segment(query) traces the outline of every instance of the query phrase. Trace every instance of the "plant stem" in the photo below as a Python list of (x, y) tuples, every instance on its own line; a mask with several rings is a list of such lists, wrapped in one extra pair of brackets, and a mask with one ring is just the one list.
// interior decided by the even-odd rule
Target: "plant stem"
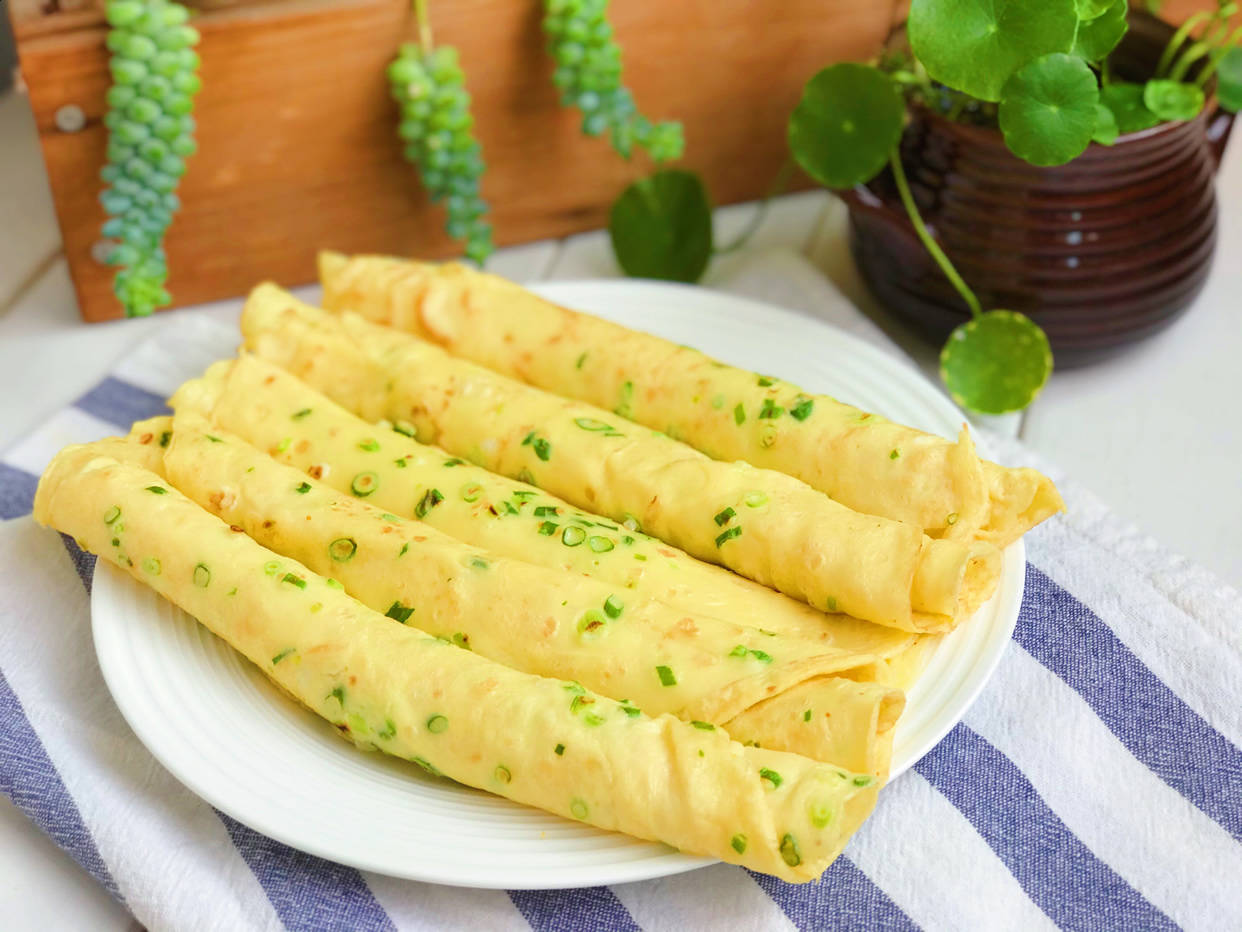
[(1224, 56), (1234, 47), (1242, 41), (1242, 27), (1240, 27), (1212, 52), (1209, 61), (1196, 78), (1195, 84), (1201, 88), (1205, 86), (1207, 82), (1214, 74)]
[(1169, 78), (1174, 81), (1182, 81), (1190, 67), (1197, 61), (1205, 56), (1211, 50), (1211, 45), (1203, 40), (1191, 46), (1186, 52), (1181, 55), (1169, 73)]
[(1155, 77), (1163, 77), (1171, 65), (1178, 50), (1193, 29), (1206, 19), (1211, 18), (1211, 14), (1204, 11), (1199, 11), (1188, 18), (1172, 37), (1163, 52), (1154, 73)]
[(760, 228), (769, 210), (772, 199), (783, 192), (795, 167), (792, 157), (787, 157), (781, 166), (760, 203), (748, 223), (732, 241), (725, 245), (713, 248), (713, 255), (722, 255), (734, 252), (742, 248)]
[(982, 312), (980, 303), (976, 295), (966, 284), (943, 251), (928, 231), (913, 199), (902, 165), (899, 148), (894, 147), (889, 160), (892, 172), (900, 197), (917, 235), (924, 246), (950, 282), (967, 304), (974, 318), (978, 318)]
[(433, 39), (427, 4), (428, 0), (413, 0), (413, 7), (416, 19), (420, 47), (425, 54), (430, 52), (433, 47)]

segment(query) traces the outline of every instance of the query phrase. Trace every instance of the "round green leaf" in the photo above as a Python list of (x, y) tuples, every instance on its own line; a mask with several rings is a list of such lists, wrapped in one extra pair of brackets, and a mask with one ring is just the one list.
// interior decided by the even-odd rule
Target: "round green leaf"
[(908, 36), (914, 53), (934, 79), (952, 88), (988, 101), (997, 101), (1009, 76), (1029, 62), (1045, 54), (1071, 51), (1078, 23), (1075, 0), (913, 0), (907, 24)]
[(800, 166), (817, 181), (831, 188), (848, 188), (868, 181), (883, 168), (893, 147), (899, 142), (903, 126), (904, 106), (897, 87), (889, 77), (873, 67), (851, 63), (842, 63), (825, 68), (808, 81), (788, 123), (788, 140), (791, 151)]
[(1044, 56), (1024, 66), (1005, 83), (998, 108), (998, 121), (1008, 147), (1018, 156), (1035, 165), (1046, 166), (1064, 164), (1080, 154), (1090, 142), (1096, 125), (1096, 107), (1100, 99), (1094, 74), (1082, 59), (1066, 54), (1057, 53)]
[(1216, 75), (1216, 94), (1221, 107), (1231, 112), (1242, 110), (1242, 47), (1234, 46), (1220, 59)]
[(1045, 385), (1053, 367), (1050, 345), (1042, 329), (1026, 316), (1013, 311), (993, 310), (961, 325), (952, 332), (941, 353), (940, 360), (941, 377), (955, 402), (963, 407), (980, 413), (999, 414), (1022, 409), (1031, 403)]
[(1115, 0), (1099, 15), (1091, 20), (1079, 23), (1072, 52), (1087, 61), (1096, 62), (1103, 60), (1118, 44), (1127, 31), (1128, 0)]
[(1144, 101), (1144, 86), (1128, 82), (1113, 82), (1100, 89), (1100, 102), (1111, 110), (1121, 134), (1132, 133), (1158, 125), (1161, 120), (1148, 109)]
[(630, 276), (689, 282), (696, 282), (705, 270), (713, 249), (712, 214), (706, 191), (698, 174), (682, 170), (661, 170), (628, 186), (611, 208), (609, 222), (609, 232), (614, 252), (621, 268)]
[(1146, 83), (1143, 93), (1145, 107), (1162, 120), (1182, 121), (1192, 119), (1200, 113), (1205, 101), (1204, 91), (1195, 85), (1176, 81), (1161, 79), (1153, 79)]
[(1116, 140), (1119, 134), (1118, 126), (1112, 111), (1101, 103), (1096, 104), (1096, 124), (1092, 137), (1093, 141), (1106, 146), (1111, 146)]
[(1076, 10), (1080, 21), (1090, 21), (1095, 19), (1105, 13), (1113, 5), (1113, 0), (1076, 0)]

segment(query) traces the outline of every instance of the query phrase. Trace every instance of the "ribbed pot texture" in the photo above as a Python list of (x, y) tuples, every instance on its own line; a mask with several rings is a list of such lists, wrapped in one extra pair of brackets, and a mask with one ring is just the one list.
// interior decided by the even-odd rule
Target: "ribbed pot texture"
[[(1123, 136), (1110, 148), (1094, 144), (1070, 164), (1051, 168), (1035, 167), (1010, 154), (997, 130), (950, 121), (923, 109), (913, 112), (900, 149), (913, 192), (926, 223), (986, 308), (1004, 308), (1026, 312), (1047, 331), (1058, 367), (1074, 366), (1098, 359), (1164, 328), (1188, 307), (1207, 277), (1215, 248), (1217, 219), (1214, 173), (1233, 119), (1210, 103), (1193, 122), (1167, 124)], [(968, 309), (915, 236), (888, 173), (846, 194), (851, 220), (851, 248), (863, 276), (881, 303), (933, 340), (941, 341), (970, 315)], [(1126, 39), (1113, 57), (1114, 73), (1133, 81), (1148, 77), (1173, 29), (1146, 14), (1134, 14)]]

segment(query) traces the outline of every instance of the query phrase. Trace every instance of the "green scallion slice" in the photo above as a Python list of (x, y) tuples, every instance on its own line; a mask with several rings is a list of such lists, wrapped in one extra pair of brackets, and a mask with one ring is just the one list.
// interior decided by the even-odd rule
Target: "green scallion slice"
[(625, 605), (614, 595), (610, 595), (605, 601), (603, 606), (606, 614), (611, 618), (616, 619), (622, 614)]
[(572, 815), (579, 820), (584, 820), (588, 817), (589, 811), (587, 804), (583, 800), (574, 798), (571, 803), (570, 810)]
[(813, 714), (811, 709), (806, 709), (803, 714), (803, 722), (810, 722)]
[(442, 715), (433, 715), (427, 720), (426, 725), (428, 731), (434, 734), (439, 734), (444, 732), (448, 727), (448, 719)]
[(464, 486), (460, 491), (460, 495), (463, 500), (469, 503), (477, 502), (484, 489), (480, 485), (471, 483)]
[(275, 665), (279, 663), (296, 652), (295, 648), (290, 647), (276, 654), (272, 659), (272, 664)]
[(727, 507), (714, 516), (715, 523), (719, 526), (723, 526), (728, 523), (730, 519), (736, 515), (735, 510), (731, 507)]
[(775, 378), (764, 376), (758, 376), (757, 380), (759, 387), (769, 387), (775, 384)]
[(622, 417), (632, 418), (632, 403), (634, 387), (632, 381), (625, 381), (621, 386), (619, 392), (619, 401), (613, 412)]
[(375, 472), (369, 471), (358, 473), (353, 479), (350, 488), (354, 495), (358, 497), (366, 497), (373, 493), (379, 485), (379, 477)]
[(744, 854), (747, 847), (747, 836), (742, 833), (738, 833), (731, 837), (730, 846), (739, 854)]
[(167, 448), (172, 436), (172, 431), (164, 431), (160, 433), (159, 446), (162, 448)]
[(332, 690), (326, 698), (335, 698), (343, 708), (345, 701), (345, 690), (344, 686), (338, 685)]
[(814, 399), (800, 399), (796, 404), (791, 407), (789, 412), (792, 417), (799, 421), (804, 421), (811, 415), (814, 405)]
[(330, 588), (343, 591), (344, 587), (339, 581), (331, 577), (326, 577), (324, 581), (326, 586)]
[(776, 405), (772, 399), (766, 398), (763, 402), (758, 418), (763, 419), (772, 419), (778, 417), (784, 413), (784, 408)]
[(331, 559), (336, 562), (347, 562), (353, 558), (358, 548), (355, 540), (347, 537), (336, 539), (331, 542), (328, 549)]
[(294, 491), (300, 494), (304, 494), (308, 493), (311, 489), (310, 484), (304, 481), (295, 487)]
[(543, 517), (556, 516), (558, 513), (558, 508), (555, 506), (537, 506), (533, 512), (534, 516), (539, 517)]
[(199, 563), (194, 568), (192, 577), (195, 585), (201, 588), (205, 588), (210, 584), (211, 578), (211, 573), (209, 568), (203, 563)]
[(424, 494), (415, 508), (415, 514), (418, 519), (423, 519), (430, 511), (433, 508), (444, 500), (443, 494), (438, 490), (433, 488), (424, 493)]
[(748, 649), (743, 645), (737, 645), (729, 652), (728, 656), (733, 657), (745, 658), (749, 653)]
[(550, 536), (555, 533), (559, 526), (558, 524), (548, 521), (543, 521), (538, 528), (538, 533), (545, 536)]
[(833, 596), (829, 596), (826, 601), (826, 610), (829, 612), (838, 612), (838, 602), (837, 598)]
[(793, 835), (787, 833), (783, 837), (780, 844), (779, 849), (781, 855), (786, 864), (792, 867), (801, 864), (801, 857), (797, 842)]
[(575, 526), (567, 526), (563, 531), (561, 537), (563, 545), (570, 547), (575, 547), (580, 545), (586, 540), (587, 534), (582, 528)]
[(512, 776), (511, 771), (506, 767), (502, 765), (498, 765), (494, 770), (494, 777), (499, 783), (507, 784), (511, 782)]
[(563, 756), (565, 750), (565, 746), (563, 743), (559, 743), (555, 745), (554, 752), (557, 756)]
[(539, 459), (546, 462), (550, 457), (552, 448), (550, 442), (544, 438), (536, 438), (531, 446)]
[(613, 429), (611, 425), (596, 419), (587, 417), (580, 417), (575, 419), (574, 423), (583, 430), (595, 432), (602, 431), (608, 431)]
[(773, 789), (778, 788), (783, 781), (782, 776), (777, 772), (767, 768), (761, 768), (759, 774), (761, 781), (767, 784)]
[(768, 502), (769, 499), (766, 493), (759, 491), (753, 491), (746, 494), (743, 499), (744, 503), (747, 507), (755, 508), (760, 507)]
[(589, 547), (593, 552), (600, 553), (608, 552), (614, 549), (615, 545), (611, 539), (600, 536), (590, 536), (587, 542)]
[(160, 495), (167, 494), (168, 490), (163, 487), (154, 485), (146, 487), (146, 490), (154, 494), (158, 494)]
[(739, 526), (733, 526), (723, 532), (715, 538), (716, 546), (719, 548), (726, 542), (741, 535), (743, 529)]
[(758, 661), (762, 663), (771, 663), (773, 659), (769, 654), (761, 650), (751, 649), (750, 654)]
[(607, 624), (607, 620), (601, 612), (595, 609), (590, 609), (582, 615), (577, 626), (578, 633), (584, 637), (593, 637), (601, 633)]
[(121, 509), (117, 506), (112, 506), (105, 512), (103, 520), (108, 525), (112, 525), (121, 515)]
[(384, 728), (376, 732), (377, 737), (383, 740), (390, 740), (395, 737), (396, 731), (396, 726), (392, 719), (386, 719)]
[(282, 582), (288, 583), (300, 589), (306, 589), (307, 585), (307, 580), (292, 573), (286, 573), (282, 578)]
[(447, 468), (459, 466), (465, 464), (465, 461), (459, 458), (454, 457), (444, 461), (443, 466)]
[(700, 730), (711, 731), (715, 731), (715, 726), (712, 724), (707, 722), (696, 720), (691, 721), (692, 726)]
[(143, 560), (142, 567), (144, 571), (150, 575), (157, 576), (161, 574), (162, 569), (160, 561), (157, 558), (149, 557)]
[(734, 408), (734, 416), (735, 424), (740, 426), (745, 422), (746, 418), (744, 406), (740, 401)]
[(413, 607), (403, 605), (400, 601), (394, 601), (385, 613), (387, 617), (394, 619), (405, 625), (414, 612)]
[(371, 452), (376, 452), (380, 450), (380, 443), (374, 438), (366, 438), (358, 443), (358, 448), (364, 451)]
[(413, 424), (399, 420), (392, 425), (392, 429), (396, 432), (412, 439), (417, 437), (417, 431)]
[(291, 419), (296, 421), (303, 419), (312, 413), (312, 409), (308, 408), (304, 408), (292, 414)]
[(666, 687), (676, 686), (677, 682), (676, 676), (668, 666), (662, 665), (658, 665), (655, 669), (661, 684)]

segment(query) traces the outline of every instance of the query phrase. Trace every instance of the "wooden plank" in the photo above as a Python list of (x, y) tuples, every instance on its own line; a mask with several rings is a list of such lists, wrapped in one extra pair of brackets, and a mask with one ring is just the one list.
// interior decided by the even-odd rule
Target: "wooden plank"
[[(321, 246), (441, 257), (458, 252), (443, 233), (441, 213), (427, 205), (413, 171), (402, 160), (383, 71), (409, 27), (405, 0), (303, 0), (281, 4), (208, 13), (199, 18), (204, 89), (198, 103), (200, 149), (182, 185), (184, 206), (169, 236), (170, 287), (181, 305), (240, 293), (264, 277), (295, 284), (313, 278), (313, 254)], [(790, 0), (777, 6), (734, 0), (661, 2), (615, 4), (612, 13), (626, 59), (626, 77), (643, 109), (654, 118), (682, 118), (687, 129), (687, 164), (704, 172), (716, 203), (731, 203), (761, 194), (785, 156), (784, 124), (805, 80), (828, 61), (872, 53), (888, 27), (889, 6), (840, 0)], [(559, 107), (543, 45), (539, 0), (459, 0), (431, 4), (437, 39), (459, 47), (489, 168), (483, 191), (493, 206), (499, 244), (522, 242), (602, 226), (611, 200), (646, 167), (619, 159), (602, 141), (582, 138), (577, 114)], [(111, 272), (89, 255), (104, 217), (97, 199), (106, 133), (101, 124), (108, 76), (101, 28), (26, 40), (20, 50), (80, 306), (86, 319), (100, 320), (120, 313), (110, 293)], [(56, 130), (54, 114), (64, 104), (78, 104), (88, 116), (87, 128), (75, 134)]]

